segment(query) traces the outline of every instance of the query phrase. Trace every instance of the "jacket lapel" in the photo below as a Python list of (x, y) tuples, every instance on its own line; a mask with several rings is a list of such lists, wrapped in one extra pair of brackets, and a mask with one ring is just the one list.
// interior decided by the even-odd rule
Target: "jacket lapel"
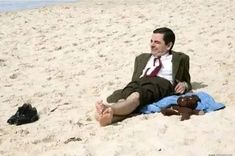
[(141, 69), (140, 67), (141, 70), (141, 74), (143, 70), (147, 64), (147, 63), (151, 56), (151, 54), (147, 54), (149, 55), (144, 55), (146, 56), (142, 58), (141, 63), (141, 67), (140, 65)]

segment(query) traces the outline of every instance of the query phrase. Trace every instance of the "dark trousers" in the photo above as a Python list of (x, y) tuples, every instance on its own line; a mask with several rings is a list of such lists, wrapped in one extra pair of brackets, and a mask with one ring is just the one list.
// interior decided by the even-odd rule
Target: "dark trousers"
[(126, 85), (126, 87), (120, 90), (117, 90), (112, 93), (107, 99), (107, 102), (110, 103), (115, 103), (119, 100), (121, 99), (125, 99), (131, 94), (134, 92), (138, 92), (140, 96), (140, 106), (141, 106), (152, 103), (161, 99), (164, 97), (171, 95), (173, 91), (173, 87), (171, 83), (167, 80), (163, 78), (159, 77), (143, 77), (135, 81), (133, 81)]

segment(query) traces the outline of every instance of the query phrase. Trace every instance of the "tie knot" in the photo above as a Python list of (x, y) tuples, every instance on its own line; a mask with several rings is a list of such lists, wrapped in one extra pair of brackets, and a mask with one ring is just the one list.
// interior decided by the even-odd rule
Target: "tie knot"
[(160, 63), (160, 61), (161, 55), (160, 57), (154, 58), (154, 62), (153, 65), (155, 66), (156, 61), (159, 60)]

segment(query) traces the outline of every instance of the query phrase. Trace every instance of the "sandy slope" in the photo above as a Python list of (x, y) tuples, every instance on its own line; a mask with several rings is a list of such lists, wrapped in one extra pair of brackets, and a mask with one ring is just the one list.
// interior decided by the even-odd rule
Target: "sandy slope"
[[(103, 1), (87, 0), (78, 3), (52, 7), (0, 14), (0, 131), (0, 155), (79, 155), (83, 156), (124, 155), (129, 156), (182, 155), (235, 154), (235, 115), (235, 49), (234, 45), (235, 23), (235, 4), (234, 0), (215, 1), (191, 0), (166, 1), (152, 0)], [(212, 95), (217, 101), (226, 104), (226, 109), (201, 116), (193, 116), (191, 120), (180, 122), (178, 117), (165, 117), (160, 114), (142, 115), (128, 119), (113, 125), (102, 128), (94, 121), (93, 114), (94, 102), (98, 99), (104, 98), (114, 90), (122, 87), (130, 80), (133, 68), (134, 57), (144, 52), (149, 52), (149, 41), (152, 31), (159, 26), (166, 26), (171, 28), (175, 31), (177, 38), (174, 50), (186, 52), (190, 57), (191, 72), (194, 91), (205, 91)], [(7, 125), (6, 120), (25, 102), (30, 102), (37, 108), (40, 114), (40, 120), (34, 123), (20, 126)], [(67, 140), (74, 136), (75, 140)]]

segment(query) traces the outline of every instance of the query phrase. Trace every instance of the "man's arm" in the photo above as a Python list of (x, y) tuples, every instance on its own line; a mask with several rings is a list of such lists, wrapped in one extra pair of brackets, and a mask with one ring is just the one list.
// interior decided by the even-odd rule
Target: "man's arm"
[(190, 62), (189, 64), (190, 60), (189, 56), (186, 55), (186, 57), (184, 67), (185, 67), (184, 72), (184, 83), (186, 84), (184, 84), (186, 88), (185, 92), (186, 91), (187, 92), (191, 90), (192, 90), (191, 79), (190, 72), (189, 74)]
[(189, 72), (189, 57), (188, 55), (184, 55), (184, 57), (182, 59), (182, 64), (183, 72), (181, 76), (177, 78), (179, 78), (180, 79), (176, 79), (177, 86), (176, 84), (175, 88), (175, 92), (178, 93), (182, 93), (180, 94), (190, 91), (192, 89), (191, 82), (191, 78)]

